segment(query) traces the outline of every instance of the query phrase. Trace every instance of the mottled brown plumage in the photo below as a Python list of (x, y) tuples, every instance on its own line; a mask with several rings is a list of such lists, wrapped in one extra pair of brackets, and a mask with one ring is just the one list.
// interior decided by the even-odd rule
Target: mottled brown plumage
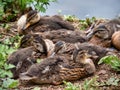
[(112, 52), (108, 49), (104, 48), (100, 46), (89, 43), (82, 43), (78, 45), (78, 49), (76, 49), (74, 50), (74, 54), (84, 50), (88, 51), (88, 53), (91, 57), (93, 61), (95, 64), (96, 66), (100, 58), (104, 57), (108, 52)]
[[(21, 74), (20, 76), (20, 80), (23, 85), (23, 83), (26, 84), (24, 83), (31, 84), (29, 83), (44, 84), (53, 84), (57, 85), (62, 83), (64, 80), (67, 81), (76, 80), (90, 75), (94, 73), (95, 71), (95, 67), (91, 66), (93, 64), (91, 64), (92, 60), (86, 56), (85, 57), (87, 58), (79, 58), (79, 62), (76, 63), (73, 59), (73, 63), (72, 66), (69, 62), (69, 58), (68, 60), (65, 56), (55, 56), (53, 57), (47, 58), (40, 63), (32, 65), (27, 72)], [(86, 54), (83, 54), (87, 52), (84, 52), (80, 54), (84, 55)], [(89, 72), (89, 69), (94, 70)], [(88, 67), (86, 66), (90, 66), (91, 67)], [(82, 63), (81, 61), (82, 59)], [(90, 60), (91, 62), (89, 62)], [(94, 69), (91, 69), (92, 68)]]

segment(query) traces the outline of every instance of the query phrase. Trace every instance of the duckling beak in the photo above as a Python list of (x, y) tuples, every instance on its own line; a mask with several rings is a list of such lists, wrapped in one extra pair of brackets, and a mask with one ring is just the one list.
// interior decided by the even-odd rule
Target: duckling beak
[(30, 23), (28, 23), (21, 29), (23, 30), (27, 29), (30, 25)]
[(93, 31), (91, 31), (91, 32), (87, 34), (87, 40), (90, 40), (91, 39), (93, 35)]

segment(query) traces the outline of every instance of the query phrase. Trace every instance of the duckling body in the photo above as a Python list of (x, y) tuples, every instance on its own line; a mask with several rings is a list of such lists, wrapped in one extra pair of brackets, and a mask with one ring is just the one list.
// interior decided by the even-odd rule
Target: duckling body
[[(52, 84), (56, 85), (61, 84), (64, 80), (67, 81), (76, 80), (90, 75), (94, 73), (96, 71), (90, 72), (89, 73), (86, 69), (86, 61), (88, 60), (88, 58), (82, 61), (85, 61), (85, 63), (79, 61), (82, 59), (82, 58), (76, 63), (73, 61), (74, 64), (69, 64), (69, 59), (65, 58), (67, 57), (61, 56), (55, 56), (53, 57), (47, 58), (40, 63), (32, 65), (27, 72), (23, 73), (20, 75), (20, 79), (21, 83), (29, 83), (44, 84)], [(88, 63), (87, 63), (87, 64), (92, 65)], [(92, 61), (91, 58), (90, 60)]]
[(57, 43), (55, 42), (62, 40), (60, 41), (65, 41), (67, 43), (75, 43), (80, 42), (80, 43), (88, 41), (87, 40), (85, 35), (83, 35), (85, 34), (79, 31), (69, 31), (61, 29), (59, 30), (56, 31), (56, 30), (44, 32), (42, 33), (38, 33), (28, 34), (26, 35), (22, 38), (20, 47), (22, 47), (29, 46), (32, 40), (31, 41), (31, 37), (36, 37), (34, 36), (40, 35), (38, 36), (44, 39), (49, 39), (53, 41), (53, 43)]
[(101, 46), (102, 47), (107, 47), (107, 48), (111, 47), (111, 40), (105, 40), (100, 38), (96, 36), (94, 36), (90, 39), (89, 43), (90, 43)]
[(44, 36), (43, 37), (47, 38), (53, 41), (54, 42), (60, 41), (58, 40), (65, 41), (67, 43), (73, 43), (82, 42), (80, 43), (85, 42), (87, 41), (86, 37), (84, 33), (80, 31), (71, 31), (60, 29), (56, 31), (57, 30), (55, 30), (48, 32), (43, 33)]
[(120, 31), (115, 32), (112, 36), (112, 44), (116, 49), (120, 50)]

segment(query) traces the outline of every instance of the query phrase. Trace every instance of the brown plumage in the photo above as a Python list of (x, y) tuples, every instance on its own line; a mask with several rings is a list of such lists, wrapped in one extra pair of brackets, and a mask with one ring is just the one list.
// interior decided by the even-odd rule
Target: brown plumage
[(98, 62), (100, 58), (104, 57), (108, 52), (112, 52), (110, 50), (97, 45), (92, 44), (88, 43), (80, 43), (82, 44), (78, 44), (78, 48), (74, 50), (73, 54), (74, 53), (75, 54), (76, 52), (76, 54), (81, 51), (85, 50), (89, 52), (88, 53), (91, 57), (95, 65), (97, 65)]
[[(21, 84), (25, 83), (30, 84), (30, 83), (43, 84), (52, 84), (56, 85), (61, 84), (64, 80), (67, 81), (76, 80), (90, 75), (94, 73), (95, 72), (95, 67), (92, 67), (91, 65), (92, 60), (86, 56), (85, 57), (87, 58), (81, 58), (80, 57), (79, 62), (76, 63), (73, 59), (73, 63), (75, 64), (69, 64), (69, 59), (65, 58), (67, 57), (61, 56), (55, 56), (53, 57), (47, 58), (40, 63), (32, 65), (27, 72), (21, 74), (20, 77)], [(82, 55), (80, 56), (84, 55), (86, 54), (83, 54), (87, 52), (81, 52)], [(94, 70), (89, 72), (89, 69)], [(90, 67), (88, 68), (89, 67), (85, 67), (89, 65)], [(90, 69), (93, 68), (94, 68), (94, 69)], [(82, 63), (81, 61), (82, 59)], [(90, 60), (91, 62), (89, 62)]]
[(36, 63), (36, 59), (35, 55), (37, 52), (37, 50), (33, 47), (26, 47), (28, 48), (21, 49), (14, 52), (8, 57), (7, 63), (15, 65), (15, 68), (12, 68), (11, 70), (13, 74), (13, 78), (18, 78), (19, 74), (23, 72), (27, 71), (27, 70), (32, 64)]
[(55, 46), (53, 42), (51, 40), (47, 39), (44, 39), (40, 36), (42, 35), (36, 34), (27, 34), (29, 35), (25, 35), (22, 39), (20, 43), (20, 48), (24, 48), (29, 46), (33, 46), (42, 53), (43, 53), (47, 56), (49, 56), (53, 53), (54, 49), (54, 45)]
[(100, 38), (96, 36), (94, 36), (90, 39), (89, 43), (90, 43), (104, 47), (110, 47), (111, 45), (111, 40), (105, 40)]
[(21, 72), (25, 72), (33, 63), (34, 65), (34, 61), (35, 63), (37, 59), (40, 58), (40, 59), (48, 57), (52, 55), (54, 51), (54, 48), (55, 46), (51, 40), (45, 39), (40, 38), (42, 37), (36, 36), (33, 38), (32, 36), (30, 40), (32, 40), (32, 41), (30, 44), (29, 41), (25, 43), (30, 46), (27, 46), (21, 49), (19, 49), (15, 52), (11, 54), (8, 58), (8, 63), (13, 64), (16, 66), (16, 67), (12, 69), (12, 70), (14, 77), (14, 78), (18, 78), (18, 77)]
[[(55, 44), (56, 42), (62, 40), (60, 41), (65, 41), (67, 43), (75, 43), (79, 42), (82, 43), (87, 41), (86, 37), (84, 33), (80, 31), (69, 31), (61, 29), (59, 30), (56, 31), (56, 30), (44, 32), (42, 33), (39, 32), (39, 33), (28, 34), (23, 37), (21, 41), (21, 47), (28, 46), (29, 44), (30, 46), (31, 40), (32, 42), (31, 37), (35, 37), (35, 36), (39, 35), (39, 37), (41, 37), (45, 39), (49, 39), (53, 41)], [(29, 43), (28, 44), (28, 45), (25, 44)]]
[(112, 40), (111, 38), (112, 41), (112, 45), (117, 49), (120, 50), (120, 31), (115, 32), (112, 36)]

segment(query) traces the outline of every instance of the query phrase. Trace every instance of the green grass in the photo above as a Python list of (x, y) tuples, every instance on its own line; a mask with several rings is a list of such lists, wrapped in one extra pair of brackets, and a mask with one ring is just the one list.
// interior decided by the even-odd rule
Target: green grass
[(120, 60), (117, 56), (113, 55), (108, 55), (110, 56), (106, 56), (100, 59), (101, 60), (97, 63), (99, 64), (104, 63), (110, 65), (112, 69), (117, 70), (115, 71), (120, 71)]

